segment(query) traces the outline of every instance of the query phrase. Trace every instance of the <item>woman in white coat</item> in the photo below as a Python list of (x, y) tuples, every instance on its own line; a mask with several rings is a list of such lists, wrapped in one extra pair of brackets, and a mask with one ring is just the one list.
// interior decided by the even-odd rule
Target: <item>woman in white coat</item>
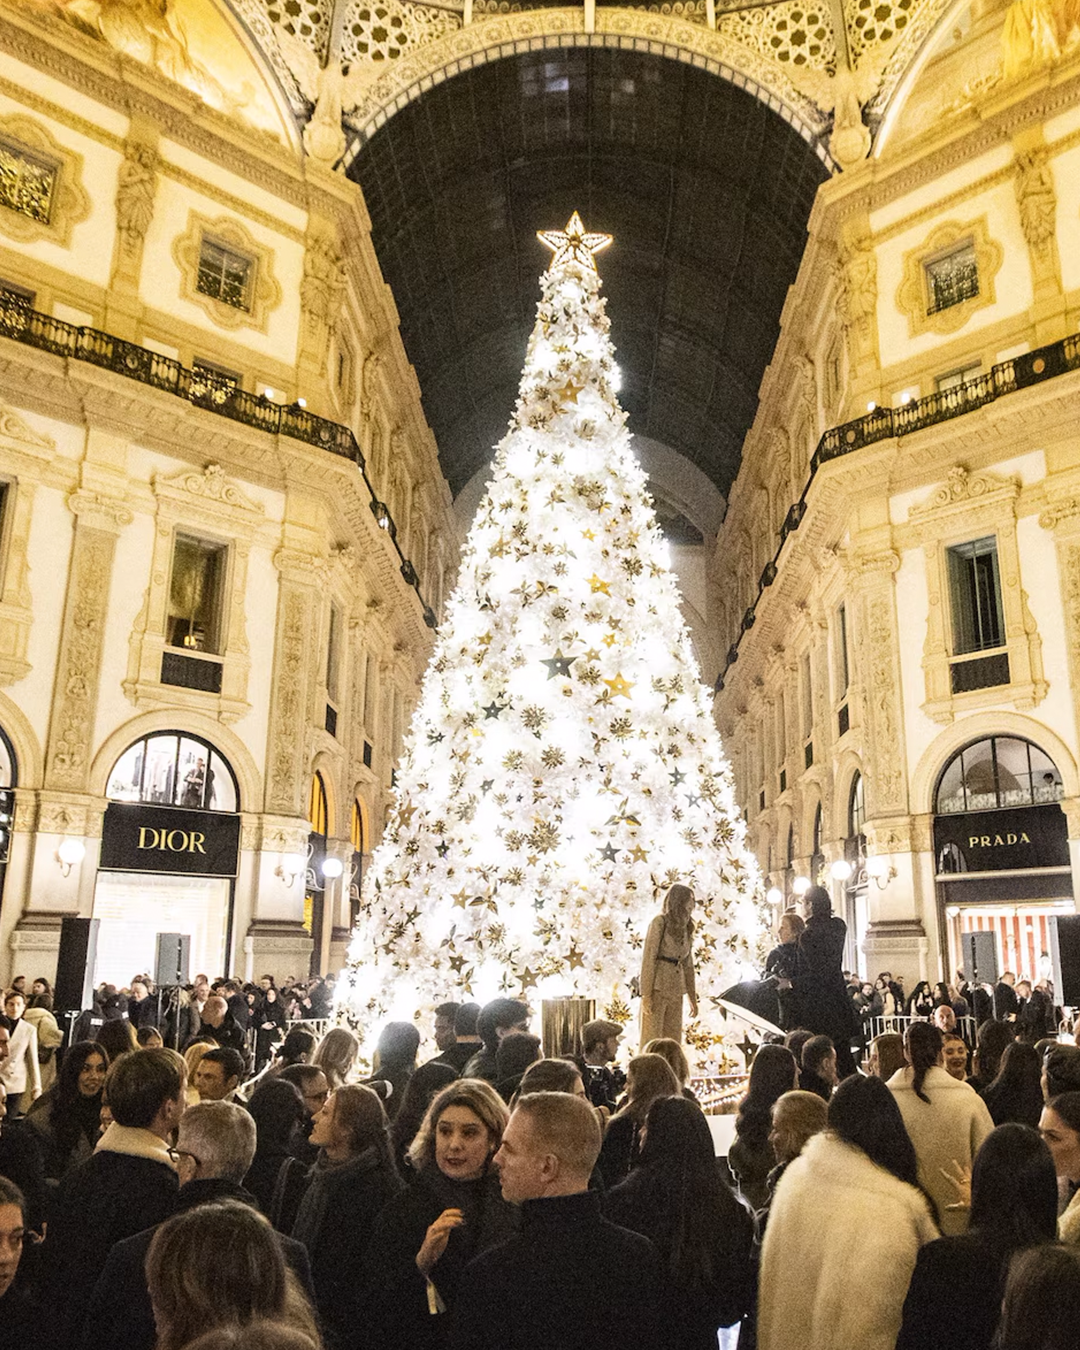
[(809, 1139), (801, 1155), (787, 1167), (773, 1199), (762, 1252), (758, 1315), (758, 1350), (893, 1350), (901, 1324), (903, 1304), (921, 1245), (939, 1236), (926, 1197), (916, 1183), (916, 1157), (892, 1095), (880, 1079), (855, 1076), (843, 1081), (829, 1104), (828, 1130)]
[(904, 1045), (907, 1066), (893, 1074), (886, 1086), (894, 1094), (917, 1157), (919, 1181), (934, 1202), (943, 1233), (948, 1236), (962, 1234), (968, 1227), (968, 1211), (958, 1206), (957, 1182), (963, 1173), (969, 1175), (976, 1153), (995, 1127), (986, 1104), (969, 1085), (950, 1076), (943, 1067), (943, 1035), (936, 1025), (913, 1021), (906, 1031)]

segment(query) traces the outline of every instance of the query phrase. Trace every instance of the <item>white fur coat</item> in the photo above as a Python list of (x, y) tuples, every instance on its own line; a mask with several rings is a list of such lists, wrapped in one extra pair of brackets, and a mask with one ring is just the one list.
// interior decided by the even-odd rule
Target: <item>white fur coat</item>
[(784, 1172), (773, 1200), (764, 1239), (759, 1293), (758, 1342), (760, 1350), (894, 1350), (909, 1282), (921, 1245), (939, 1236), (922, 1193), (873, 1163), (862, 1151), (826, 1133), (812, 1137), (801, 1154)]

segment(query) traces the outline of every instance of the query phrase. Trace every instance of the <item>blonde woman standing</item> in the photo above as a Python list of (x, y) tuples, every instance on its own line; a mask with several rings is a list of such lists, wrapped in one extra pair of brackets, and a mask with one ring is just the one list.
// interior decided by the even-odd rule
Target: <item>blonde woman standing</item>
[(670, 887), (665, 898), (662, 912), (651, 921), (644, 944), (640, 980), (642, 1002), (641, 1015), (641, 1044), (660, 1038), (669, 1038), (678, 1042), (682, 1041), (683, 999), (688, 996), (691, 1017), (696, 1017), (698, 1010), (692, 949), (694, 895), (689, 887), (677, 882)]

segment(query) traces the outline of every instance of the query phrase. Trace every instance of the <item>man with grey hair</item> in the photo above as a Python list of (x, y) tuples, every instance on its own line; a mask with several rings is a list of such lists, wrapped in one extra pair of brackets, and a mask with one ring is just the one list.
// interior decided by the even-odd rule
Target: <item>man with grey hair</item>
[[(180, 1185), (173, 1214), (231, 1199), (257, 1208), (255, 1200), (242, 1186), (256, 1150), (256, 1126), (250, 1114), (240, 1105), (223, 1101), (203, 1101), (187, 1109), (181, 1120), (174, 1154)], [(144, 1269), (156, 1225), (113, 1246), (88, 1308), (83, 1339), (84, 1350), (94, 1350), (100, 1346), (124, 1345), (124, 1350), (154, 1350), (156, 1334)], [(307, 1249), (292, 1239), (278, 1234), (284, 1258), (309, 1294), (313, 1293)]]
[(550, 1350), (556, 1346), (563, 1350), (659, 1350), (664, 1344), (661, 1316), (664, 1277), (657, 1252), (646, 1238), (610, 1223), (602, 1216), (599, 1197), (588, 1184), (600, 1150), (601, 1134), (595, 1111), (584, 1098), (551, 1091), (521, 1097), (510, 1118), (495, 1158), (504, 1199), (521, 1206), (521, 1234), (475, 1257), (463, 1274), (455, 1303), (452, 1343), (455, 1350)]

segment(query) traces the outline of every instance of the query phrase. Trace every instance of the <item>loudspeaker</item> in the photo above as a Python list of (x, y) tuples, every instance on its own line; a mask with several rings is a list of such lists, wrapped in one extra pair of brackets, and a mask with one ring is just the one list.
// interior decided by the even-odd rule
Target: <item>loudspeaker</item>
[(961, 934), (961, 965), (967, 979), (974, 983), (996, 985), (999, 979), (996, 937), (992, 931), (970, 931)]
[(68, 916), (63, 918), (54, 992), (54, 1009), (62, 1011), (83, 1011), (92, 1007), (99, 922), (97, 919)]
[(190, 946), (190, 936), (186, 934), (172, 933), (158, 933), (156, 937), (155, 968), (154, 980), (158, 987), (188, 984), (189, 974)]
[(1055, 1001), (1059, 1005), (1075, 1008), (1080, 1007), (1080, 915), (1051, 916), (1047, 922)]

